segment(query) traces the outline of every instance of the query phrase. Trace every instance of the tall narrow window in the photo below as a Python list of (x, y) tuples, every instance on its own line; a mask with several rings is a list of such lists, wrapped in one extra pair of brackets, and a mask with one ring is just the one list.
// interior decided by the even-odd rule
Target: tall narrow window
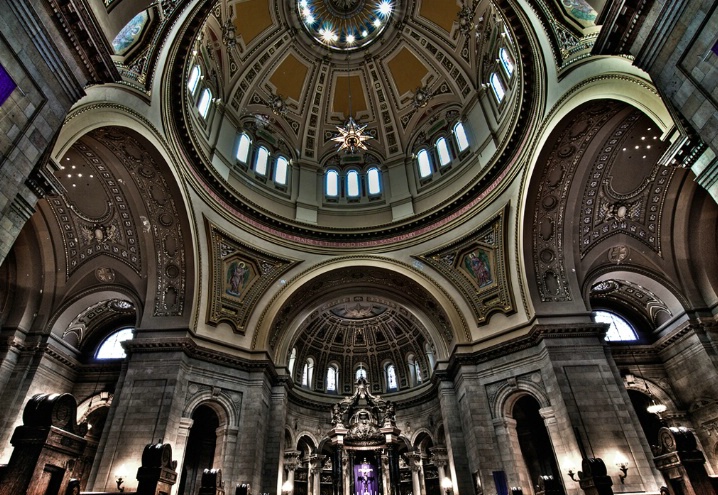
[(378, 168), (373, 167), (368, 170), (367, 174), (368, 190), (368, 195), (377, 195), (381, 193), (380, 175)]
[(251, 140), (246, 133), (242, 133), (240, 136), (238, 145), (237, 150), (236, 157), (239, 162), (246, 165), (249, 155)]
[(505, 89), (501, 80), (497, 73), (493, 72), (490, 78), (490, 83), (493, 91), (499, 103), (502, 101), (505, 95)]
[(512, 57), (508, 51), (505, 47), (501, 47), (499, 51), (499, 55), (501, 63), (509, 78), (511, 77), (514, 71), (514, 63)]
[(447, 142), (445, 138), (443, 136), (437, 140), (436, 145), (437, 150), (439, 158), (440, 165), (444, 166), (450, 163), (451, 159)]
[(309, 388), (311, 386), (312, 380), (313, 371), (314, 363), (313, 359), (311, 357), (307, 359), (303, 368), (302, 377), (302, 386)]
[(418, 152), (417, 157), (419, 174), (421, 178), (425, 178), (431, 175), (431, 165), (428, 151), (425, 149), (423, 149)]
[(258, 148), (256, 157), (255, 162), (255, 172), (259, 175), (265, 176), (267, 172), (267, 166), (269, 155), (269, 151), (263, 146)]
[(393, 364), (389, 364), (386, 369), (387, 383), (387, 390), (393, 391), (394, 390), (398, 390), (398, 385), (395, 366)]
[(288, 164), (288, 160), (284, 157), (280, 155), (277, 159), (274, 171), (274, 182), (279, 185), (286, 185), (287, 180)]
[(359, 180), (359, 176), (358, 171), (352, 170), (347, 173), (347, 197), (357, 197), (360, 195)]
[(126, 357), (125, 351), (121, 344), (124, 341), (132, 339), (134, 336), (134, 328), (125, 328), (113, 333), (102, 342), (96, 354), (96, 359), (120, 359)]
[(201, 75), (201, 71), (199, 65), (195, 65), (191, 70), (188, 80), (187, 87), (190, 93), (192, 94), (196, 91)]
[(288, 365), (290, 376), (292, 376), (294, 372), (294, 368), (296, 360), (297, 351), (296, 347), (292, 349), (289, 360)]
[(329, 169), (326, 174), (326, 185), (325, 183), (326, 191), (326, 196), (331, 197), (337, 197), (339, 194), (339, 173), (333, 169)]
[(212, 98), (212, 94), (210, 89), (206, 88), (202, 91), (198, 105), (198, 110), (200, 115), (204, 118), (206, 118), (208, 114)]
[(462, 122), (458, 122), (454, 127), (454, 133), (456, 140), (458, 146), (459, 152), (462, 152), (468, 148), (469, 144), (465, 129), (465, 128)]
[(327, 370), (326, 387), (326, 392), (336, 392), (337, 380), (337, 376), (338, 374), (336, 366), (330, 365)]
[(357, 369), (355, 375), (355, 380), (357, 381), (361, 378), (362, 378), (367, 381), (367, 372), (366, 368), (361, 365)]

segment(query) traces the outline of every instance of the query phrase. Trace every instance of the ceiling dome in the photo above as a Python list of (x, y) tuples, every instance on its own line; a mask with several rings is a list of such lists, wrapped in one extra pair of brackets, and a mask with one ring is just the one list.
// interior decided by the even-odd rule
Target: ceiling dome
[[(474, 10), (430, 2), (373, 2), (361, 0), (223, 1), (201, 9), (188, 26), (181, 63), (173, 76), (181, 99), (172, 102), (169, 125), (177, 128), (178, 141), (208, 189), (208, 199), (219, 202), (236, 220), (286, 239), (322, 247), (362, 246), (366, 235), (372, 245), (400, 242), (431, 231), (478, 206), (485, 190), (497, 187), (506, 168), (517, 162), (531, 101), (522, 102), (521, 95), (532, 76), (531, 65), (515, 41), (523, 29), (515, 16), (507, 16), (490, 2), (479, 2)], [(353, 144), (338, 152), (339, 144), (346, 143), (348, 132)]]

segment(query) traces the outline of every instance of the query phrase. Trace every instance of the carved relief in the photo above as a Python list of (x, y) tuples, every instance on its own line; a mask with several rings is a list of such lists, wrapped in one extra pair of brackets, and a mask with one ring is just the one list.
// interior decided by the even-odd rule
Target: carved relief
[(585, 111), (575, 115), (555, 144), (547, 160), (540, 182), (534, 210), (533, 255), (539, 293), (543, 302), (559, 302), (572, 300), (564, 262), (564, 224), (566, 217), (568, 194), (578, 165), (588, 146), (604, 124), (624, 107), (618, 102), (602, 101), (598, 104), (589, 106)]
[[(176, 219), (180, 218), (177, 206), (165, 179), (152, 155), (140, 143), (117, 128), (108, 127), (92, 132), (91, 136), (113, 152), (124, 168), (131, 176), (142, 198), (151, 228), (156, 264), (156, 288), (154, 316), (177, 316), (183, 313), (186, 286), (186, 265), (181, 226)], [(136, 235), (137, 228), (129, 214), (123, 225), (126, 231)], [(102, 232), (108, 239), (112, 229), (106, 228)], [(93, 229), (97, 238), (97, 229)]]
[(656, 326), (660, 325), (659, 317), (671, 317), (672, 313), (665, 303), (654, 293), (636, 283), (625, 280), (612, 279), (599, 282), (592, 286), (590, 296), (592, 301), (611, 301), (626, 305), (640, 312), (650, 321)]
[(223, 321), (230, 324), (237, 333), (244, 333), (247, 320), (261, 295), (274, 283), (278, 281), (281, 275), (300, 262), (292, 260), (278, 258), (250, 247), (235, 239), (212, 224), (208, 224), (211, 266), (210, 275), (210, 284), (212, 295), (209, 300), (207, 322), (216, 326)]
[(508, 214), (508, 204), (497, 215), (468, 236), (452, 244), (422, 255), (416, 258), (436, 269), (456, 285), (472, 308), (477, 324), (486, 323), (490, 314), (494, 312), (509, 314), (515, 312), (506, 260), (506, 246), (504, 241), (506, 234), (506, 221)]

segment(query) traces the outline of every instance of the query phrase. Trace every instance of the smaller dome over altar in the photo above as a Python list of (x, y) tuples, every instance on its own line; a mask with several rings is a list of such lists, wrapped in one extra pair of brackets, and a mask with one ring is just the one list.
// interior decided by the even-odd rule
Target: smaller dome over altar
[(297, 0), (297, 13), (305, 30), (319, 43), (334, 50), (350, 51), (366, 47), (377, 39), (391, 21), (396, 2), (392, 0)]

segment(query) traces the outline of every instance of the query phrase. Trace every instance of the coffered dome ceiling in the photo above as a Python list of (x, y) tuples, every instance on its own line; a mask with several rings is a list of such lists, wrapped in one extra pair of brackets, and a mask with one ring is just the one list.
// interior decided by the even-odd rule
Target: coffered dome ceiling
[[(371, 233), (374, 242), (388, 241), (445, 220), (482, 194), (516, 158), (530, 101), (521, 103), (521, 94), (532, 71), (516, 40), (523, 34), (519, 20), (488, 1), (478, 3), (473, 11), (452, 2), (429, 2), (345, 0), (284, 1), (248, 0), (221, 0), (207, 12), (198, 11), (185, 36), (186, 52), (180, 53), (174, 80), (184, 105), (174, 105), (171, 125), (177, 126), (179, 141), (214, 197), (236, 217), (307, 240), (356, 241)], [(380, 167), (382, 194), (371, 198), (326, 200), (322, 183), (326, 169), (335, 168), (342, 174), (354, 167), (361, 172), (372, 166)], [(291, 161), (289, 183), (281, 188), (236, 161), (237, 135), (246, 131), (256, 145), (265, 145), (273, 156), (284, 155)], [(416, 171), (416, 152), (423, 147), (432, 148), (440, 136), (450, 137), (457, 121), (465, 124), (471, 149), (463, 154), (452, 148), (453, 160), (442, 172), (424, 180)], [(500, 46), (508, 47), (517, 64), (504, 100), (498, 106), (487, 86)], [(366, 152), (338, 154), (336, 138), (351, 117), (368, 137)], [(203, 77), (200, 87), (207, 87), (217, 99), (205, 119), (197, 114), (197, 94), (192, 95), (186, 84), (191, 68), (201, 66)], [(215, 126), (221, 126), (219, 141), (210, 143), (207, 138)]]

